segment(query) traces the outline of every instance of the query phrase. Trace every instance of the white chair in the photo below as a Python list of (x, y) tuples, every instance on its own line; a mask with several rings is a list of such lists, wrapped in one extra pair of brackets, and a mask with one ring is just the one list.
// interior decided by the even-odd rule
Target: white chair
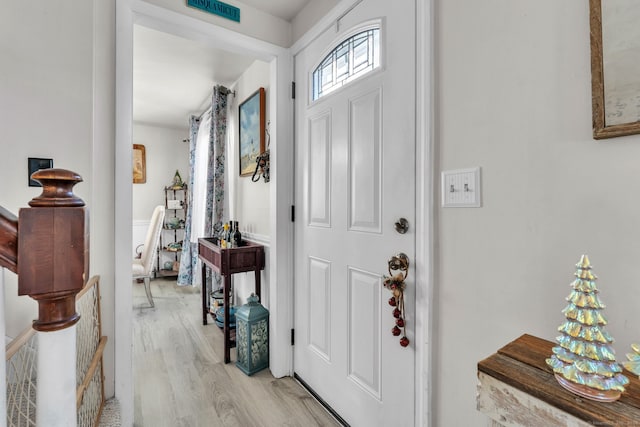
[(155, 307), (150, 287), (150, 280), (153, 273), (154, 262), (158, 248), (160, 235), (164, 222), (165, 210), (164, 206), (159, 205), (154, 209), (147, 233), (144, 245), (142, 249), (141, 257), (133, 260), (133, 279), (143, 279), (146, 294), (151, 307)]

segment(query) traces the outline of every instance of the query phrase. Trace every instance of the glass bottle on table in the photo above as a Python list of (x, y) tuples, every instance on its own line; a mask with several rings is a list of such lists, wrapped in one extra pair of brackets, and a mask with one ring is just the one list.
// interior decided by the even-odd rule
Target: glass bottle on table
[(233, 221), (229, 221), (227, 225), (227, 235), (226, 239), (227, 243), (227, 247), (230, 248), (234, 247), (233, 242), (233, 232), (234, 234), (233, 227)]
[(241, 233), (239, 230), (239, 226), (238, 221), (234, 221), (234, 231), (232, 240), (233, 240), (234, 247), (240, 247), (242, 242)]
[(223, 224), (223, 230), (222, 235), (220, 239), (220, 247), (224, 249), (228, 247), (229, 227), (230, 226), (227, 223)]

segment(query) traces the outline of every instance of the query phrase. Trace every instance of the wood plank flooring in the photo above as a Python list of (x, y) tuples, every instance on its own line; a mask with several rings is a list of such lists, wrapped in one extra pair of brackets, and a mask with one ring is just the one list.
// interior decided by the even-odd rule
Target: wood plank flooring
[(242, 427), (265, 426), (335, 426), (339, 425), (312, 396), (291, 378), (275, 379), (267, 369), (248, 377), (235, 366), (235, 349), (232, 350), (232, 362), (225, 365), (223, 361), (223, 335), (215, 324), (202, 325), (200, 290), (189, 287), (178, 287), (173, 280), (157, 279), (150, 282), (156, 308), (149, 307), (142, 284), (134, 283), (133, 298), (134, 322), (133, 326), (134, 366), (134, 426), (159, 427), (236, 426)]

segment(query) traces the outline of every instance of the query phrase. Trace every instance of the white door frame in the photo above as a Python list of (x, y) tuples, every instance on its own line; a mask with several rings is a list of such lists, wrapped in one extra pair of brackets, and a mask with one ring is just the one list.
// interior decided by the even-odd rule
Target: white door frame
[[(433, 40), (433, 0), (416, 0), (416, 106), (415, 110), (416, 138), (416, 222), (414, 226), (416, 231), (416, 284), (420, 284), (416, 287), (416, 379), (414, 395), (415, 403), (415, 426), (427, 426), (432, 424), (432, 373), (433, 353), (431, 349), (433, 338), (433, 258), (435, 195), (435, 172), (434, 143)], [(340, 19), (363, 0), (342, 0), (339, 4), (320, 20), (291, 47), (291, 53), (293, 57), (328, 28), (339, 23)], [(300, 88), (296, 90), (300, 94), (307, 94), (307, 88)]]
[(270, 238), (269, 274), (271, 321), (271, 346), (270, 369), (275, 377), (292, 375), (292, 352), (290, 342), (292, 319), (293, 226), (289, 214), (293, 199), (293, 139), (291, 85), (293, 69), (290, 50), (138, 0), (116, 0), (116, 121), (115, 164), (115, 392), (121, 406), (122, 426), (133, 425), (133, 415), (132, 290), (131, 279), (132, 173), (131, 167), (132, 139), (133, 24), (139, 24), (191, 39), (223, 44), (238, 53), (249, 55), (270, 63), (270, 85), (272, 96), (268, 98), (273, 125), (271, 137), (277, 143), (272, 145), (270, 197), (271, 201), (270, 218), (270, 230), (278, 230)]

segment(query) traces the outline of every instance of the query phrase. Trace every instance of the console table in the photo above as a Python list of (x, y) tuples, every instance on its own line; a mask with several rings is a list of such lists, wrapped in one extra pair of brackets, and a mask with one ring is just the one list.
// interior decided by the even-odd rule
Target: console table
[[(637, 376), (625, 370), (624, 374), (629, 378), (630, 383), (618, 401), (610, 403), (602, 403), (583, 398), (567, 391), (558, 384), (551, 369), (547, 366), (545, 361), (552, 353), (552, 347), (557, 344), (529, 335), (524, 335), (500, 349), (497, 353), (478, 363), (478, 385), (477, 408), (491, 419), (491, 426), (570, 426), (574, 427), (601, 426), (640, 426), (640, 381)], [(625, 358), (623, 354), (617, 356), (619, 361)]]
[(224, 320), (223, 324), (224, 342), (224, 363), (230, 363), (230, 350), (233, 344), (230, 338), (229, 311), (228, 307), (230, 307), (231, 275), (237, 273), (255, 271), (255, 293), (259, 298), (261, 284), (260, 271), (264, 269), (265, 258), (263, 246), (249, 241), (244, 241), (240, 247), (228, 248), (223, 249), (215, 243), (216, 239), (212, 238), (198, 238), (199, 257), (202, 261), (202, 305), (203, 325), (207, 325), (207, 314), (210, 313), (209, 300), (206, 290), (206, 271), (207, 267), (224, 277), (223, 295), (224, 301)]

